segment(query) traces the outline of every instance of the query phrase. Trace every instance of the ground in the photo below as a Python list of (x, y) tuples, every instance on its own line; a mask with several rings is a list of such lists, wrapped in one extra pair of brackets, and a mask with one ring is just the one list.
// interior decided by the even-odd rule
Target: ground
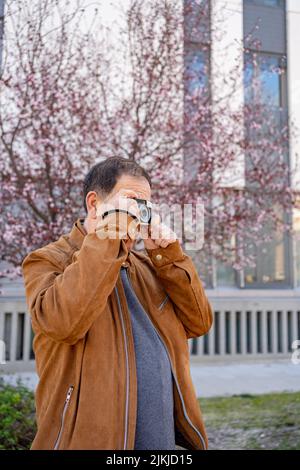
[(283, 392), (259, 395), (243, 395), (228, 397), (199, 398), (200, 405), (203, 413), (208, 435), (210, 449), (239, 450), (251, 449), (272, 450), (300, 450), (300, 393)]

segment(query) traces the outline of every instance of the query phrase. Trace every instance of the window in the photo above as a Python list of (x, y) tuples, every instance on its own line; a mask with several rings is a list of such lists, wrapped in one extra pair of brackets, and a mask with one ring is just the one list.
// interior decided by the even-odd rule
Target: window
[(245, 69), (244, 74), (245, 100), (246, 104), (251, 103), (255, 101), (268, 106), (278, 107), (286, 107), (286, 101), (285, 91), (286, 83), (286, 75), (285, 58), (278, 54), (269, 54), (263, 53), (251, 52), (246, 54), (245, 55)]
[(213, 286), (212, 273), (212, 268), (211, 257), (204, 251), (206, 250), (202, 250), (198, 251), (189, 251), (188, 253), (192, 260), (196, 268), (201, 280), (206, 288), (212, 288)]
[[(247, 111), (245, 118), (246, 133), (249, 140), (257, 143), (252, 149), (259, 156), (260, 144), (268, 133), (268, 126), (272, 125), (274, 139), (279, 138), (287, 123), (287, 99), (286, 66), (285, 57), (281, 54), (272, 54), (252, 51), (245, 54), (244, 81), (245, 103)], [(271, 240), (258, 244), (247, 243), (247, 253), (256, 260), (256, 267), (244, 269), (244, 281), (246, 287), (280, 287), (288, 286), (291, 282), (289, 260), (290, 253), (289, 249), (290, 245), (288, 236), (280, 230), (275, 231), (270, 224), (264, 228), (268, 234), (274, 234)], [(282, 138), (282, 147), (269, 152), (262, 144), (264, 154), (261, 159), (262, 162), (267, 161), (270, 168), (275, 167), (277, 158), (284, 156), (288, 164), (288, 150), (287, 143)], [(253, 179), (255, 167), (255, 159), (252, 163), (253, 155), (250, 153), (246, 154), (246, 185), (253, 190), (257, 181)], [(251, 127), (252, 114), (257, 125)], [(257, 116), (255, 112), (259, 106), (261, 116)], [(277, 214), (279, 218), (289, 217), (285, 214)]]
[[(259, 146), (265, 139), (265, 135), (270, 135), (269, 128), (274, 129), (273, 135), (274, 139), (282, 140), (282, 147), (277, 146), (277, 150), (265, 155), (270, 165), (284, 153), (288, 164), (288, 143), (284, 138), (284, 130), (288, 125), (287, 96), (287, 84), (286, 61), (285, 57), (280, 54), (270, 54), (252, 51), (245, 54), (244, 63), (244, 89), (245, 107), (246, 111), (244, 115), (246, 132), (248, 140), (256, 143), (255, 155), (259, 155), (261, 148), (266, 152), (266, 145)], [(248, 155), (246, 162), (246, 172), (251, 169), (251, 155)], [(247, 183), (251, 185), (251, 176)], [(253, 125), (254, 120), (256, 125)]]
[(237, 275), (236, 271), (228, 264), (223, 263), (219, 261), (217, 261), (217, 286), (220, 287), (235, 287), (237, 282), (237, 278), (236, 280)]
[(259, 246), (253, 246), (251, 247), (255, 254), (257, 260), (260, 259), (264, 262), (257, 261), (257, 267), (253, 268), (245, 268), (245, 285), (249, 286), (254, 285), (266, 286), (270, 284), (283, 284), (287, 279), (287, 274), (285, 264), (285, 249), (283, 236), (281, 234), (273, 238), (272, 242), (263, 243)]
[(208, 86), (208, 55), (206, 52), (199, 50), (190, 50), (185, 57), (185, 81), (187, 88), (188, 94), (192, 95), (199, 92), (207, 90)]
[(2, 55), (3, 43), (4, 17), (4, 6), (5, 8), (4, 2), (5, 4), (4, 0), (0, 0), (0, 67), (2, 63)]
[(293, 222), (295, 234), (295, 245), (294, 243), (295, 249), (295, 259), (296, 267), (295, 265), (296, 282), (296, 286), (300, 288), (300, 209), (295, 209), (294, 212), (294, 220)]
[[(197, 176), (198, 171), (200, 171), (202, 158), (205, 158), (201, 141), (205, 141), (207, 132), (210, 132), (210, 106), (207, 104), (210, 100), (210, 88), (209, 84), (210, 68), (210, 0), (184, 0), (184, 114), (189, 118), (185, 120), (186, 124), (184, 135), (184, 177), (186, 181), (194, 180)], [(204, 138), (199, 138), (200, 133)], [(195, 160), (195, 154), (199, 157)]]
[[(263, 242), (259, 244), (255, 243), (249, 244), (248, 251), (249, 254), (254, 255), (256, 262), (256, 267), (246, 268), (244, 272), (245, 287), (285, 287), (290, 285), (290, 275), (288, 263), (289, 257), (289, 242), (287, 234), (282, 231), (282, 229), (278, 230), (270, 223), (266, 223), (265, 230), (268, 235), (273, 234), (270, 241)], [(278, 219), (282, 221), (286, 219), (287, 215), (282, 213), (282, 209), (280, 208), (277, 214)]]
[(210, 40), (210, 0), (184, 0), (184, 14), (185, 18), (184, 27), (185, 41), (189, 41), (195, 43), (208, 44)]
[(224, 287), (233, 287), (237, 285), (238, 281), (238, 273), (232, 266), (236, 256), (236, 248), (237, 250), (236, 241), (236, 236), (232, 234), (230, 241), (223, 244), (223, 250), (222, 248), (223, 254), (226, 249), (229, 256), (230, 262), (225, 263), (218, 259), (215, 264), (216, 268), (216, 278), (217, 286)]
[(284, 0), (245, 0), (246, 4), (258, 5), (259, 6), (278, 7), (283, 7), (284, 5)]
[(184, 23), (184, 39), (185, 81), (186, 93), (191, 95), (200, 94), (208, 88), (209, 68), (210, 44), (210, 25), (209, 6), (210, 2), (207, 0), (184, 0), (184, 12), (185, 16)]

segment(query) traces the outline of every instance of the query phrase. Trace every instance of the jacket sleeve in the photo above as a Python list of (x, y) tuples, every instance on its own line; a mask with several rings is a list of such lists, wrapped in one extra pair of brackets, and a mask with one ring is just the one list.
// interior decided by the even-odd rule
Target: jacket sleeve
[(108, 297), (111, 293), (116, 283), (121, 264), (126, 258), (128, 254), (124, 239), (100, 239), (96, 233), (85, 235), (81, 248), (73, 255), (72, 262), (63, 270), (58, 260), (54, 257), (49, 248), (44, 247), (29, 254), (24, 260), (22, 266), (27, 301), (32, 320), (32, 325), (35, 332), (41, 332), (58, 342), (64, 342), (70, 344), (74, 344), (85, 335), (99, 314), (104, 310)]
[(212, 308), (207, 298), (201, 281), (194, 265), (190, 257), (183, 252), (178, 240), (164, 248), (159, 247), (151, 250), (146, 250), (151, 260), (156, 272), (156, 274), (173, 303), (177, 315), (181, 321), (186, 331), (187, 338), (199, 337), (207, 333), (212, 325), (213, 321), (213, 313)]

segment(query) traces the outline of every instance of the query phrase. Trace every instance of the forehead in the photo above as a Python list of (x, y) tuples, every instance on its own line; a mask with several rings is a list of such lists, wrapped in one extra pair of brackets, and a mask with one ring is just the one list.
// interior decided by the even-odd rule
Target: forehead
[(144, 199), (150, 200), (151, 196), (151, 189), (149, 183), (146, 178), (139, 176), (134, 176), (123, 174), (118, 180), (115, 186), (113, 191), (114, 193), (122, 189), (128, 189), (132, 190), (136, 192), (139, 198)]

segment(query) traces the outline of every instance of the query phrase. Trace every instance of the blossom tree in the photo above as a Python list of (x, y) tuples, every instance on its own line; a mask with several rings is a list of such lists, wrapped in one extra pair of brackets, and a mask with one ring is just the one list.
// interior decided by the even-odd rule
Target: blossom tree
[[(27, 252), (58, 238), (83, 212), (81, 185), (83, 177), (89, 167), (103, 158), (118, 155), (133, 159), (144, 165), (153, 177), (153, 199), (183, 205), (201, 200), (205, 209), (205, 256), (229, 262), (238, 269), (254, 261), (245, 248), (247, 243), (263, 239), (266, 222), (275, 220), (283, 231), (289, 227), (289, 221), (279, 224), (280, 215), (295, 205), (295, 196), (289, 185), (289, 167), (285, 157), (289, 131), (286, 125), (274, 126), (274, 119), (258, 96), (243, 109), (230, 111), (230, 131), (224, 113), (228, 116), (228, 101), (235, 90), (239, 64), (225, 80), (230, 83), (227, 99), (211, 106), (207, 66), (200, 70), (189, 57), (189, 43), (186, 36), (192, 17), (196, 28), (208, 14), (205, 6), (199, 9), (196, 2), (176, 2), (169, 0), (130, 0), (117, 6), (118, 21), (107, 26), (101, 13), (101, 2), (50, 0), (40, 1), (6, 0), (4, 51), (0, 82), (1, 216), (1, 259), (9, 263), (9, 270), (3, 270), (3, 275), (20, 273), (20, 264)], [(221, 184), (222, 176), (236, 157), (237, 152), (247, 153), (247, 185), (230, 187)], [(209, 50), (210, 42), (205, 28), (200, 28), (204, 50)], [(248, 134), (237, 132), (246, 115)], [(255, 66), (256, 56), (249, 57), (248, 67)], [(222, 19), (217, 29), (222, 35)]]

